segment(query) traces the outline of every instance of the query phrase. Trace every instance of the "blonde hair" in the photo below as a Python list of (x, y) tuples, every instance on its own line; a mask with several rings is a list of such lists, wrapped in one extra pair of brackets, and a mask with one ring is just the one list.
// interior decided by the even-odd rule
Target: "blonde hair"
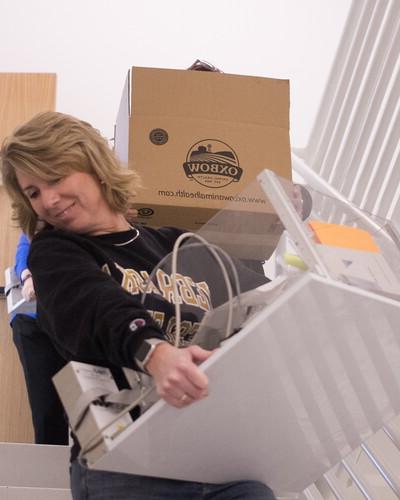
[(125, 214), (131, 214), (135, 190), (139, 185), (139, 177), (131, 170), (123, 168), (113, 152), (109, 147), (106, 139), (88, 123), (68, 115), (56, 112), (44, 112), (35, 116), (26, 123), (15, 130), (13, 134), (4, 140), (0, 153), (3, 182), (12, 202), (13, 212), (13, 219), (17, 221), (22, 230), (31, 238), (38, 228), (38, 217), (33, 210), (27, 197), (20, 187), (16, 175), (18, 171), (50, 182), (64, 177), (73, 172), (83, 172), (91, 174), (98, 178), (104, 190), (104, 196), (112, 210)]

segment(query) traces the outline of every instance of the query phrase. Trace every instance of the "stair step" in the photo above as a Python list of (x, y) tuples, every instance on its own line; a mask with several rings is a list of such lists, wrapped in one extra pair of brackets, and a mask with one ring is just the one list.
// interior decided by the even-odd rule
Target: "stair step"
[(0, 486), (0, 500), (73, 500), (69, 489), (53, 488), (38, 488), (18, 487), (14, 487)]
[[(69, 489), (69, 458), (70, 450), (68, 446), (58, 446), (40, 445), (20, 443), (0, 443), (0, 487), (37, 488), (45, 489), (49, 488), (56, 489)], [(18, 497), (3, 497), (13, 499)], [(0, 494), (0, 500), (4, 499)], [(39, 497), (34, 500), (40, 500)]]

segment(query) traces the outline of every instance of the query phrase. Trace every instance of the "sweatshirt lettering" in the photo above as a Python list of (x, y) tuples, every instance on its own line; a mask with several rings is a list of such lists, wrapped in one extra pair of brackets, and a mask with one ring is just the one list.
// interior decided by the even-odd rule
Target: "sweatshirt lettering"
[[(148, 283), (149, 276), (148, 272), (143, 270), (139, 272), (133, 269), (128, 268), (124, 268), (117, 263), (114, 264), (121, 274), (121, 286), (127, 291), (133, 295), (139, 295), (146, 289), (148, 294), (157, 294), (161, 296), (170, 303), (175, 304), (171, 275), (159, 268), (156, 273), (156, 285), (152, 282)], [(191, 277), (177, 273), (176, 278), (179, 303), (201, 308), (206, 311), (211, 309), (210, 291), (206, 281), (195, 283)], [(106, 264), (102, 266), (102, 271), (109, 275), (112, 274), (108, 265)]]

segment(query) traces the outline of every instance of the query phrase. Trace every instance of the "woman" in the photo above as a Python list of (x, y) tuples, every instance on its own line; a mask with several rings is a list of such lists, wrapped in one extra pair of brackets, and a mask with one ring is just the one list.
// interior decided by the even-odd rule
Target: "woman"
[[(68, 445), (68, 427), (63, 408), (51, 378), (64, 366), (65, 362), (58, 354), (48, 336), (41, 331), (37, 319), (37, 313), (33, 312), (20, 312), (12, 316), (10, 323), (13, 334), (13, 340), (22, 365), (31, 412), (35, 439), (36, 444), (47, 444)], [(36, 299), (31, 273), (28, 267), (28, 259), (30, 242), (25, 234), (21, 233), (17, 246), (15, 258), (15, 271), (22, 284), (22, 294), (27, 303)]]
[[(51, 111), (38, 115), (15, 131), (4, 143), (1, 151), (3, 180), (14, 206), (15, 215), (23, 231), (33, 237), (39, 221), (46, 224), (33, 238), (29, 262), (34, 281), (41, 324), (65, 359), (100, 364), (114, 368), (124, 366), (148, 372), (153, 377), (158, 394), (171, 405), (181, 409), (207, 396), (209, 381), (198, 365), (210, 356), (210, 352), (193, 345), (178, 349), (166, 341), (167, 333), (171, 334), (175, 307), (171, 304), (170, 279), (164, 273), (149, 294), (145, 310), (140, 301), (144, 281), (154, 267), (172, 248), (181, 231), (173, 228), (153, 229), (130, 224), (127, 215), (131, 209), (137, 178), (133, 172), (122, 168), (104, 139), (88, 124), (70, 116)], [(104, 498), (121, 500), (149, 498), (206, 498), (202, 492), (207, 491), (207, 498), (274, 498), (269, 488), (259, 482), (243, 481), (226, 485), (205, 485), (187, 482), (87, 470), (76, 461), (78, 447), (77, 442), (72, 451), (72, 469), (71, 489), (75, 500)], [(203, 277), (197, 281), (191, 276), (182, 278), (190, 289), (187, 316), (183, 318), (187, 324), (196, 322), (199, 314), (209, 307), (210, 296)], [(258, 274), (249, 272), (244, 288), (253, 288), (265, 281)]]

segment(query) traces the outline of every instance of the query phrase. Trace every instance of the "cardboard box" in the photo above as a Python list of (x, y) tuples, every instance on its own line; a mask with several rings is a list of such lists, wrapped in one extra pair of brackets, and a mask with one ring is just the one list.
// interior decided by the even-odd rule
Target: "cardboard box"
[[(156, 226), (171, 225), (197, 231), (228, 204), (234, 202), (234, 209), (251, 214), (270, 213), (270, 207), (265, 204), (265, 196), (260, 189), (254, 198), (235, 199), (256, 177), (261, 170), (268, 168), (289, 179), (291, 175), (289, 128), (289, 82), (285, 80), (196, 71), (159, 69), (134, 67), (128, 72), (115, 127), (115, 151), (120, 160), (141, 175), (144, 188), (137, 193), (138, 218), (141, 223)], [(247, 253), (246, 258), (258, 258), (260, 251)]]

